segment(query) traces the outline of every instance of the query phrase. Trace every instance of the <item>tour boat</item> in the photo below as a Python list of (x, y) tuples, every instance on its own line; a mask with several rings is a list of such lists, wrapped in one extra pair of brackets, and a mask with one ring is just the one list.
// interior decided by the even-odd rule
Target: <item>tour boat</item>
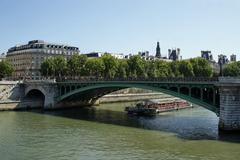
[(134, 106), (128, 107), (125, 108), (125, 111), (129, 114), (139, 115), (150, 116), (155, 115), (161, 112), (163, 112), (175, 110), (187, 108), (192, 107), (192, 105), (191, 104), (184, 100), (161, 100), (161, 101), (157, 99), (152, 99), (154, 100), (148, 100), (138, 103)]
[(125, 110), (126, 112), (127, 110), (128, 114), (140, 115), (147, 116), (151, 116), (156, 115), (158, 111), (156, 110), (158, 109), (153, 108), (149, 108), (141, 103), (137, 103), (136, 106), (130, 107), (126, 107)]

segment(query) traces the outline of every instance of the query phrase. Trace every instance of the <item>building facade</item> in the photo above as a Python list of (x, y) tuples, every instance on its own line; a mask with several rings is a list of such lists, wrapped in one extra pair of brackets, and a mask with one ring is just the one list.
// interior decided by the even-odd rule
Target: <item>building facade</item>
[(59, 56), (63, 56), (67, 59), (69, 59), (72, 55), (77, 54), (81, 51), (76, 47), (65, 45), (49, 43), (45, 42), (41, 40), (32, 40), (34, 41), (29, 41), (28, 44), (15, 46), (9, 49), (6, 56), (7, 60), (13, 65), (15, 71), (13, 77), (15, 79), (36, 79), (36, 80), (41, 78), (41, 74), (40, 71), (42, 62), (46, 59), (52, 57)]
[(108, 54), (116, 58), (117, 59), (124, 59), (124, 55), (121, 53), (115, 53), (101, 52), (92, 52), (90, 53), (86, 53), (85, 55), (89, 58), (97, 58), (101, 57), (105, 54)]
[(224, 65), (228, 63), (229, 63), (229, 61), (226, 55), (221, 54), (219, 55), (218, 56), (218, 64), (220, 65)]
[(231, 55), (230, 56), (230, 61), (232, 62), (236, 62), (236, 56), (237, 55), (233, 54)]
[(5, 53), (2, 53), (0, 56), (0, 62), (6, 59)]
[(168, 57), (169, 59), (174, 61), (179, 60), (180, 60), (180, 48), (176, 48), (178, 49), (168, 49)]
[(201, 51), (201, 57), (204, 58), (209, 61), (213, 61), (213, 57), (211, 53), (211, 51), (207, 50), (205, 51)]

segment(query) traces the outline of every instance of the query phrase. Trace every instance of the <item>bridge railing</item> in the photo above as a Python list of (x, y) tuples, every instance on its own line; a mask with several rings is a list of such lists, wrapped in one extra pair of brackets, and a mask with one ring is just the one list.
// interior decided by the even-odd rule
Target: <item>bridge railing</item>
[(60, 79), (56, 79), (57, 82), (67, 82), (71, 81), (76, 82), (84, 82), (101, 81), (151, 81), (168, 82), (216, 82), (218, 81), (218, 77), (213, 77), (209, 78), (205, 77), (179, 77), (175, 78), (171, 77), (167, 77), (149, 78), (136, 78), (132, 77), (124, 78), (113, 78), (95, 77), (79, 77), (75, 78), (71, 77), (64, 77)]

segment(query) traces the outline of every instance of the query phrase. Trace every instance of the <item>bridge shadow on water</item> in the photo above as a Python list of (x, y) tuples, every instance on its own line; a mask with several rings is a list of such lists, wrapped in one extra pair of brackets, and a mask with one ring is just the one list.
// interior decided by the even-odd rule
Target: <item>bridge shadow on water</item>
[[(180, 111), (172, 112), (169, 114), (163, 114), (153, 117), (141, 117), (128, 115), (123, 111), (116, 111), (105, 109), (100, 109), (93, 107), (87, 108), (79, 108), (63, 109), (51, 111), (29, 111), (39, 114), (68, 118), (72, 119), (81, 120), (100, 123), (123, 126), (149, 130), (161, 131), (165, 132), (174, 133), (178, 137), (184, 140), (216, 140), (236, 143), (240, 143), (240, 133), (230, 133), (222, 132), (218, 131), (218, 118), (214, 117), (209, 117), (205, 118), (200, 116), (179, 116), (177, 112), (184, 112), (184, 110)], [(185, 109), (186, 112), (189, 109)]]

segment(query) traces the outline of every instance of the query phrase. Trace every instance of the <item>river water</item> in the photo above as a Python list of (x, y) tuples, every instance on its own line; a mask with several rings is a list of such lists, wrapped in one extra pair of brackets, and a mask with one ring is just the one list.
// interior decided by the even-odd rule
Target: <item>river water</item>
[(95, 108), (62, 110), (43, 112), (39, 111), (17, 112), (0, 112), (0, 160), (36, 160), (40, 159), (49, 160), (93, 160), (97, 159), (102, 160), (167, 160), (218, 160), (222, 159), (229, 160), (236, 160), (240, 159), (240, 134), (223, 134), (218, 132), (218, 118), (215, 114), (200, 107), (165, 113), (155, 117), (138, 117), (126, 115), (122, 110), (130, 103), (114, 103), (112, 104), (103, 104)]

